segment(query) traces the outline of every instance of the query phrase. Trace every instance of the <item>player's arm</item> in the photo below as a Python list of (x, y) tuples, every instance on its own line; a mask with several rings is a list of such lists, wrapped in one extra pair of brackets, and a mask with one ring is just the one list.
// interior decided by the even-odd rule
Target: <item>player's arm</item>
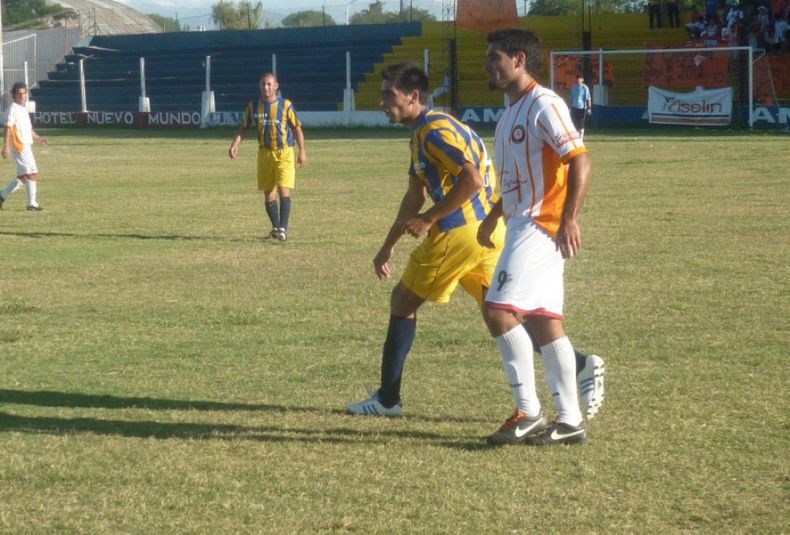
[(390, 267), (388, 263), (393, 254), (395, 245), (404, 232), (404, 222), (419, 213), (427, 198), (427, 193), (424, 185), (416, 176), (411, 175), (409, 181), (409, 186), (402, 199), (395, 221), (391, 227), (380, 249), (374, 258), (373, 262), (375, 271), (378, 277), (382, 279), (390, 277), (391, 273)]
[(424, 212), (408, 219), (404, 223), (405, 229), (411, 236), (418, 237), (425, 235), (436, 222), (459, 208), (472, 197), (472, 195), (483, 187), (484, 183), (477, 168), (471, 162), (465, 162), (455, 184), (445, 195), (443, 199)]
[(4, 128), (4, 134), (2, 150), (1, 154), (3, 159), (7, 159), (9, 155), (9, 148), (11, 141), (11, 127), (6, 125)]
[(36, 132), (33, 130), (32, 132), (32, 136), (33, 140), (39, 142), (44, 145), (48, 145), (48, 140), (45, 136), (41, 136)]
[(569, 161), (568, 190), (557, 238), (557, 246), (565, 259), (570, 258), (578, 253), (582, 246), (580, 229), (578, 223), (578, 217), (587, 194), (591, 177), (591, 160), (588, 152), (584, 152), (575, 156)]
[(496, 246), (491, 239), (491, 236), (495, 230), (499, 219), (503, 214), (503, 210), (502, 199), (500, 198), (494, 205), (489, 213), (481, 223), (478, 229), (477, 238), (478, 243), (483, 246), (492, 249), (496, 247)]
[(229, 148), (229, 157), (234, 160), (238, 154), (238, 148), (240, 144), (244, 138), (246, 134), (247, 129), (243, 123), (239, 128), (234, 136), (231, 144)]
[(299, 149), (299, 154), (297, 158), (297, 163), (300, 168), (307, 164), (308, 159), (306, 149), (303, 130), (300, 124), (299, 126), (294, 127), (294, 135), (296, 143)]
[(238, 154), (238, 148), (245, 136), (247, 131), (253, 123), (252, 118), (252, 103), (250, 103), (245, 110), (245, 115), (242, 122), (234, 136), (228, 152), (231, 159), (235, 159)]

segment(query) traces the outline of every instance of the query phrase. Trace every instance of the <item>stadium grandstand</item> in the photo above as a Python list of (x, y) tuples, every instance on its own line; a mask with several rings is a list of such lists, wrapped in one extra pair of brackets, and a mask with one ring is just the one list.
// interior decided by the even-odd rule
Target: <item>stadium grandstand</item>
[[(238, 112), (257, 91), (257, 73), (275, 71), (281, 79), (281, 90), (304, 111), (338, 111), (348, 108), (346, 89), (354, 91), (353, 111), (378, 110), (380, 66), (405, 59), (427, 67), (431, 81), (435, 105), (455, 108), (501, 108), (502, 96), (488, 90), (482, 66), (486, 48), (485, 33), (460, 28), (451, 22), (421, 22), (372, 25), (350, 25), (244, 31), (158, 32), (129, 9), (107, 8), (118, 3), (107, 0), (63, 0), (59, 3), (77, 10), (94, 5), (98, 29), (66, 53), (45, 76), (38, 76), (31, 92), (39, 112), (137, 112), (143, 81), (151, 112), (200, 112), (205, 109), (205, 93), (209, 85), (216, 112)], [(686, 48), (694, 45), (684, 27), (648, 30), (646, 14), (594, 15), (588, 20), (591, 40), (588, 50)], [(605, 82), (609, 90), (616, 87), (617, 104), (644, 109), (647, 96), (645, 56), (607, 58)], [(560, 50), (579, 50), (583, 47), (580, 21), (576, 16), (539, 17), (520, 17), (518, 25), (537, 32), (542, 38), (546, 52)], [(787, 82), (787, 55), (784, 59), (767, 61), (755, 72), (767, 82), (760, 88), (777, 105), (790, 100), (790, 86)], [(736, 73), (722, 83), (740, 86), (747, 70), (742, 59)], [(541, 78), (546, 85), (555, 78), (547, 60)], [(568, 78), (579, 65), (573, 62), (564, 75)], [(557, 88), (562, 94), (567, 85), (560, 78)], [(137, 24), (141, 25), (138, 31), (125, 31)], [(640, 121), (643, 111), (631, 115)], [(741, 90), (735, 98), (745, 101)]]

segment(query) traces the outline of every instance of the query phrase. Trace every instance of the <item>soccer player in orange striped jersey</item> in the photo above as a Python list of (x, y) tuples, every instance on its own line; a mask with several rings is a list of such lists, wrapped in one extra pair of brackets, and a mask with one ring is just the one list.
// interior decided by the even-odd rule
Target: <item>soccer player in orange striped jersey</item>
[[(307, 162), (307, 154), (302, 127), (291, 102), (278, 94), (279, 84), (277, 77), (271, 73), (262, 74), (259, 83), (261, 97), (248, 102), (242, 124), (234, 137), (229, 150), (230, 159), (235, 159), (238, 154), (238, 148), (248, 129), (255, 127), (257, 132), (259, 148), (257, 166), (257, 175), (258, 189), (264, 191), (266, 211), (273, 228), (267, 239), (287, 240), (288, 225), (291, 208), (291, 192), (295, 184), (295, 164), (302, 168)], [(294, 140), (299, 148), (299, 153), (295, 160), (293, 148)], [(279, 209), (277, 202), (278, 195), (280, 202)]]
[[(416, 238), (425, 237), (412, 253), (400, 281), (393, 289), (390, 304), (390, 320), (382, 354), (380, 389), (369, 392), (370, 398), (348, 405), (347, 410), (350, 414), (400, 416), (403, 412), (400, 395), (401, 379), (405, 360), (415, 338), (417, 311), (425, 301), (447, 302), (458, 285), (475, 298), (481, 306), (499, 254), (498, 245), (488, 249), (477, 242), (478, 227), (492, 208), (495, 200), (491, 182), (494, 172), (487, 150), (478, 134), (449, 114), (427, 108), (428, 78), (422, 70), (410, 64), (403, 63), (387, 67), (382, 74), (381, 106), (391, 122), (403, 124), (411, 129), (409, 181), (394, 222), (372, 262), (378, 278), (389, 279), (392, 274), (390, 262), (396, 244), (405, 232)], [(495, 244), (502, 244), (504, 237), (504, 227), (494, 221), (489, 230)], [(422, 210), (428, 197), (434, 202), (428, 209)]]
[(12, 153), (16, 164), (16, 177), (0, 193), (0, 210), (9, 195), (25, 184), (27, 195), (27, 210), (34, 212), (43, 210), (37, 201), (38, 171), (37, 164), (32, 151), (34, 140), (46, 145), (49, 143), (46, 137), (40, 136), (34, 131), (26, 106), (28, 96), (27, 85), (23, 82), (16, 82), (11, 88), (12, 103), (6, 112), (4, 120), (5, 131), (2, 149), (2, 158), (7, 159)]
[[(482, 224), (478, 238), (482, 244), (493, 246), (488, 237), (503, 214), (507, 227), (506, 241), (484, 306), (484, 317), (491, 334), (497, 341), (516, 405), (513, 415), (495, 434), (508, 434), (518, 422), (542, 422), (546, 418), (536, 393), (533, 362), (533, 344), (529, 333), (520, 325), (526, 319), (543, 357), (546, 376), (558, 414), (556, 422), (537, 434), (540, 425), (532, 425), (525, 442), (536, 445), (584, 442), (587, 434), (577, 394), (575, 352), (564, 330), (563, 317), (564, 284), (563, 279), (564, 262), (578, 254), (582, 244), (578, 218), (590, 182), (591, 164), (589, 154), (573, 124), (566, 103), (552, 91), (539, 85), (535, 78), (542, 57), (539, 40), (534, 33), (517, 28), (490, 33), (485, 68), (491, 89), (503, 90), (511, 102), (499, 120), (495, 134), (495, 161), (498, 166), (502, 199)], [(596, 357), (600, 363), (601, 397), (603, 382), (603, 361)]]

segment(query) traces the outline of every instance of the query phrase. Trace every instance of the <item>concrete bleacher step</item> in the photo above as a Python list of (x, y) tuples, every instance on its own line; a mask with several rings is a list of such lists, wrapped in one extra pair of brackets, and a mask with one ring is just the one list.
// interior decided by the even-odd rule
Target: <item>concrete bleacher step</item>
[[(112, 106), (113, 93), (124, 111), (128, 111), (127, 96), (139, 92), (140, 75), (139, 70), (140, 57), (145, 58), (147, 94), (162, 105), (177, 101), (183, 94), (200, 95), (205, 85), (205, 57), (211, 56), (212, 64), (211, 79), (218, 110), (239, 111), (248, 100), (258, 95), (258, 75), (273, 70), (272, 60), (275, 53), (283, 95), (294, 100), (298, 110), (336, 109), (342, 101), (346, 80), (346, 52), (350, 52), (352, 60), (351, 81), (355, 87), (363, 77), (402, 37), (419, 33), (419, 22), (382, 25), (363, 25), (259, 31), (185, 32), (139, 36), (95, 36), (88, 47), (76, 47), (32, 92), (40, 110), (78, 111), (79, 99), (61, 97), (60, 92), (78, 89), (79, 61), (83, 60), (89, 102), (101, 107)], [(189, 110), (200, 109), (200, 100), (187, 104)], [(164, 93), (168, 94), (165, 104)]]

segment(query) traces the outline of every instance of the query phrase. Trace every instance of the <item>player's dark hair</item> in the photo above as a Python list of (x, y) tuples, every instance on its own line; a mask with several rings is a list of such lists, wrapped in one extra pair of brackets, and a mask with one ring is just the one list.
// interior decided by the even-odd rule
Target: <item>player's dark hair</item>
[(524, 53), (526, 57), (526, 68), (529, 75), (536, 78), (542, 65), (542, 58), (541, 43), (539, 38), (536, 33), (530, 31), (517, 28), (510, 28), (492, 32), (487, 35), (487, 42), (495, 48), (500, 50), (512, 58), (516, 56), (519, 52)]
[(405, 93), (409, 93), (415, 90), (419, 91), (421, 104), (426, 104), (428, 99), (428, 88), (429, 82), (427, 74), (420, 68), (410, 63), (403, 62), (386, 67), (382, 73), (382, 79), (393, 84), (396, 88)]
[(12, 97), (15, 97), (20, 89), (27, 89), (27, 87), (25, 83), (20, 81), (13, 84), (13, 85), (10, 92)]

